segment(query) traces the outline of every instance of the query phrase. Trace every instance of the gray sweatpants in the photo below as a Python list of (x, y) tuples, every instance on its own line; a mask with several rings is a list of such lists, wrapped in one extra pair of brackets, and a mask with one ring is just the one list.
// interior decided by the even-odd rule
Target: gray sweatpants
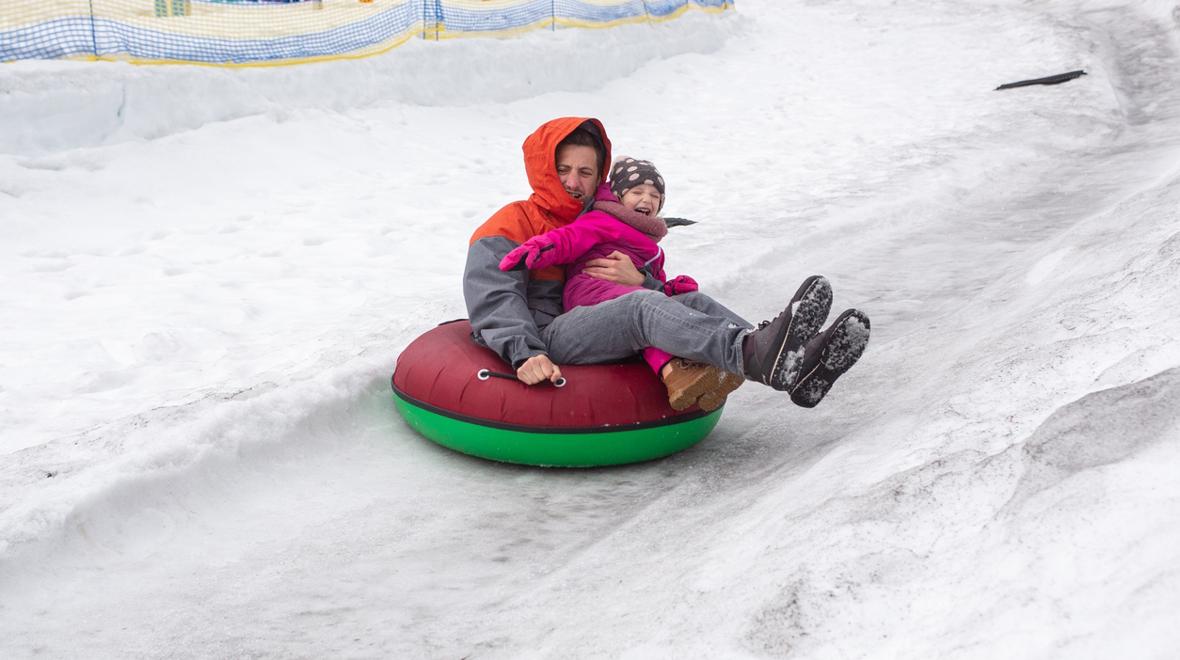
[(733, 373), (742, 374), (743, 361), (741, 347), (743, 336), (753, 327), (750, 323), (705, 294), (694, 292), (670, 297), (653, 290), (639, 290), (592, 306), (578, 307), (559, 316), (542, 330), (542, 338), (547, 345), (549, 358), (558, 364), (589, 364), (624, 359), (652, 345), (673, 355), (709, 364)]

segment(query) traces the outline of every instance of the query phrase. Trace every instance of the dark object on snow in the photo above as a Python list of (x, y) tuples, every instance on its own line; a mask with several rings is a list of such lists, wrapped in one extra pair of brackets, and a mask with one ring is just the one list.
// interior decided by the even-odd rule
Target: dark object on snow
[(668, 228), (691, 225), (696, 224), (696, 221), (683, 218), (669, 217), (664, 219), (665, 223)]
[(1087, 74), (1084, 70), (1076, 70), (1069, 72), (1041, 78), (1026, 80), (1003, 84), (993, 90), (995, 91), (1033, 85), (1054, 85), (1066, 82)]

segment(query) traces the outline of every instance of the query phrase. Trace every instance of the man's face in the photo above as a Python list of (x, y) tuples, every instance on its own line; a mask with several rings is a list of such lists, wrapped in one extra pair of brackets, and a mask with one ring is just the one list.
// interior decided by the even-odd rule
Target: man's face
[(581, 145), (566, 145), (559, 148), (556, 154), (557, 173), (567, 193), (573, 198), (583, 202), (591, 198), (598, 183), (599, 174), (597, 162), (597, 151), (592, 147)]

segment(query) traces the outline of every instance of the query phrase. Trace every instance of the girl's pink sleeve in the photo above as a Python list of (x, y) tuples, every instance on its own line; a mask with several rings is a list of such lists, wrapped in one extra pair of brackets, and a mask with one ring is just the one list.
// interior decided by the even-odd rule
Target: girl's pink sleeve
[[(552, 242), (553, 248), (541, 254), (545, 266), (573, 263), (597, 244), (610, 240), (615, 236), (611, 226), (619, 223), (616, 219), (598, 211), (592, 211), (583, 215), (570, 224), (547, 232), (541, 236)], [(532, 268), (543, 267), (538, 264)]]

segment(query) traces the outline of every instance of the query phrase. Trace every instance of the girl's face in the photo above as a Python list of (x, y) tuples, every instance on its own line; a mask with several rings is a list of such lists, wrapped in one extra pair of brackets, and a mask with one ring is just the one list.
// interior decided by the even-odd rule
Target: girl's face
[(627, 208), (651, 216), (655, 215), (661, 208), (662, 195), (654, 185), (648, 184), (640, 184), (625, 191), (620, 201)]

